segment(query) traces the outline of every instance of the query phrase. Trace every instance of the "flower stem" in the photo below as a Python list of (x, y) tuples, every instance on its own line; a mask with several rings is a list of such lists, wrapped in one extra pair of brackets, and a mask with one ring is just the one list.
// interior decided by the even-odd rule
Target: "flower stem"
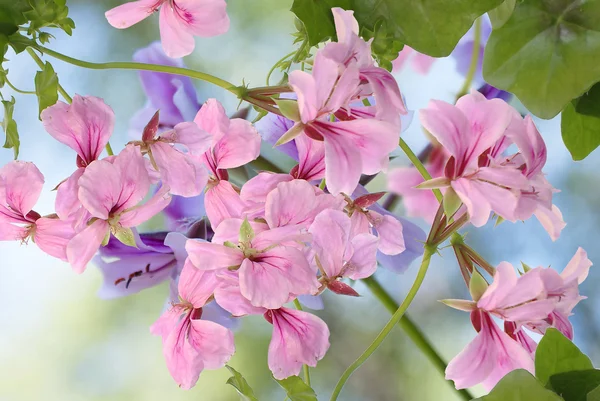
[(8, 86), (16, 92), (22, 94), (31, 94), (35, 95), (37, 93), (34, 91), (28, 91), (19, 89), (12, 84), (9, 80), (7, 76), (5, 76), (5, 81)]
[[(310, 373), (309, 366), (305, 364), (303, 366), (303, 371), (304, 381), (309, 387), (311, 386)], [(301, 311), (303, 310), (301, 305), (298, 299), (294, 299), (294, 301), (293, 302), (297, 310)]]
[[(399, 138), (399, 145), (411, 162), (419, 172), (425, 181), (433, 179), (432, 177), (419, 159), (409, 146), (404, 140), (405, 139)], [(443, 196), (440, 190), (436, 188), (432, 189), (432, 190), (437, 200), (441, 203), (443, 199)]]
[(422, 284), (429, 266), (432, 255), (436, 252), (436, 248), (430, 245), (426, 244), (421, 264), (417, 276), (406, 297), (379, 334), (371, 344), (344, 372), (335, 387), (331, 397), (329, 401), (336, 401), (344, 385), (355, 370), (357, 369), (372, 355), (402, 318), (415, 297)]
[[(406, 313), (398, 323), (400, 327), (408, 336), (419, 349), (430, 361), (443, 377), (446, 369), (446, 363), (429, 342), (423, 333), (410, 318)], [(362, 280), (372, 293), (389, 312), (393, 313), (397, 310), (399, 306), (395, 300), (390, 295), (373, 276)], [(464, 400), (468, 401), (474, 398), (467, 390), (456, 390), (452, 383), (448, 381), (448, 383), (453, 389), (457, 391)]]
[(245, 88), (238, 87), (227, 81), (206, 73), (189, 69), (163, 65), (132, 62), (115, 62), (97, 63), (89, 62), (73, 58), (40, 45), (35, 45), (35, 49), (43, 53), (60, 60), (80, 67), (97, 70), (114, 69), (119, 69), (142, 70), (166, 73), (185, 76), (196, 79), (202, 80), (208, 82), (225, 89), (239, 97), (245, 92)]
[(481, 18), (475, 19), (474, 27), (474, 31), (473, 48), (471, 56), (470, 65), (462, 87), (461, 88), (457, 97), (458, 98), (468, 93), (476, 73), (479, 61), (481, 40)]

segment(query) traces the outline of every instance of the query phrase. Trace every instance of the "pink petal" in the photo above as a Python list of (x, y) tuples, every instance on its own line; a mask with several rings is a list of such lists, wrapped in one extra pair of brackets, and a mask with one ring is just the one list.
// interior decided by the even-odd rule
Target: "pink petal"
[(325, 154), (324, 143), (320, 141), (316, 141), (309, 138), (305, 135), (301, 135), (294, 140), (298, 151), (299, 161), (298, 167), (293, 175), (297, 178), (309, 181), (319, 180), (325, 177)]
[(186, 249), (189, 256), (189, 260), (193, 263), (196, 268), (203, 270), (210, 270), (223, 269), (232, 266), (239, 266), (245, 258), (240, 250), (227, 247), (223, 245), (200, 241), (198, 240), (189, 240), (186, 244)]
[(305, 124), (315, 119), (319, 110), (324, 105), (318, 102), (317, 93), (317, 89), (314, 77), (308, 73), (300, 70), (294, 70), (289, 75), (289, 83), (296, 94), (298, 103), (298, 107), (300, 112), (301, 120)]
[(403, 235), (403, 228), (401, 222), (394, 217), (389, 215), (382, 215), (371, 210), (368, 215), (371, 223), (377, 232), (379, 240), (378, 248), (381, 252), (387, 255), (396, 255), (402, 253), (406, 248)]
[(215, 99), (210, 98), (202, 106), (195, 117), (194, 121), (199, 127), (213, 136), (215, 143), (223, 137), (229, 130), (230, 121), (221, 103)]
[(195, 47), (195, 43), (194, 36), (185, 23), (179, 16), (174, 6), (167, 4), (160, 8), (159, 23), (161, 40), (166, 56), (173, 58), (178, 58), (186, 56), (192, 53)]
[(265, 312), (265, 308), (259, 308), (252, 305), (249, 300), (242, 295), (240, 290), (238, 274), (237, 272), (229, 272), (218, 275), (221, 280), (220, 285), (216, 288), (214, 294), (216, 303), (234, 316), (241, 316), (257, 314), (261, 314)]
[(373, 67), (360, 70), (361, 78), (366, 79), (373, 91), (376, 101), (376, 107), (377, 109), (376, 118), (382, 120), (397, 124), (399, 123), (400, 114), (407, 114), (408, 112), (403, 100), (397, 83), (394, 77), (388, 71), (378, 67)]
[(351, 194), (354, 190), (360, 179), (362, 172), (361, 157), (360, 153), (353, 145), (349, 138), (340, 137), (325, 140), (325, 154), (326, 176), (327, 188), (333, 194)]
[(219, 282), (215, 275), (215, 273), (211, 271), (204, 271), (196, 268), (189, 258), (186, 261), (184, 265), (179, 278), (178, 287), (179, 294), (182, 299), (192, 304), (195, 309), (202, 308), (213, 294)]
[(354, 10), (345, 10), (339, 7), (335, 7), (331, 9), (334, 19), (338, 42), (345, 43), (351, 42), (354, 37), (358, 34), (359, 30), (359, 26), (354, 16)]
[(241, 217), (243, 211), (246, 206), (239, 194), (228, 181), (221, 180), (217, 185), (208, 189), (205, 196), (205, 203), (206, 213), (212, 226), (217, 227), (225, 218)]
[[(433, 100), (429, 102), (428, 107), (419, 111), (419, 117), (424, 128), (436, 138), (449, 153), (457, 159), (461, 158), (467, 151), (470, 142), (474, 138), (469, 138), (469, 121), (462, 111), (456, 107), (443, 101)], [(477, 153), (476, 157), (480, 156)]]
[(113, 27), (121, 29), (127, 28), (141, 21), (146, 18), (154, 12), (162, 2), (161, 0), (140, 0), (127, 3), (116, 7), (106, 12), (105, 15), (108, 21)]
[(26, 227), (15, 225), (4, 221), (0, 218), (0, 241), (22, 241), (26, 239), (29, 233), (29, 229)]
[(369, 277), (374, 274), (377, 268), (377, 260), (378, 238), (370, 234), (359, 234), (352, 239), (351, 243), (353, 251), (351, 259), (347, 263), (344, 269), (344, 276), (354, 280), (357, 280)]
[(329, 330), (326, 324), (319, 318), (306, 312), (283, 308), (267, 312), (272, 320), (273, 324), (273, 335), (269, 346), (268, 361), (269, 367), (276, 379), (280, 380), (300, 373), (303, 363), (314, 368), (318, 361), (323, 358), (329, 347)]
[(302, 252), (292, 247), (279, 247), (263, 253), (251, 260), (245, 259), (239, 270), (240, 287), (242, 295), (248, 299), (254, 306), (272, 309), (278, 308), (288, 301), (295, 295), (316, 293), (320, 285), (316, 277), (316, 273), (311, 268)]
[[(96, 97), (75, 95), (71, 105), (59, 102), (43, 111), (41, 115), (42, 121), (47, 132), (57, 140), (75, 150), (85, 166), (98, 159), (113, 132), (115, 118), (113, 110), (101, 99)], [(133, 3), (129, 3), (120, 7), (123, 7)]]
[(205, 152), (213, 145), (214, 139), (213, 135), (200, 128), (195, 122), (184, 122), (176, 125), (173, 130), (160, 135), (161, 139), (171, 143), (181, 144), (186, 147), (190, 154), (200, 156)]
[(579, 247), (574, 255), (560, 275), (564, 280), (565, 283), (578, 282), (576, 283), (581, 284), (587, 277), (589, 272), (589, 268), (592, 266), (592, 262), (587, 258), (587, 252), (583, 248)]
[(345, 212), (329, 209), (323, 211), (317, 215), (309, 229), (313, 237), (311, 246), (319, 260), (322, 267), (329, 278), (334, 278), (341, 275), (350, 235), (351, 225), (350, 219)]
[[(451, 183), (452, 187), (456, 192), (460, 199), (465, 205), (468, 211), (470, 222), (476, 227), (480, 227), (486, 224), (489, 219), (490, 214), (492, 210), (491, 206), (485, 195), (481, 193), (479, 187), (475, 185), (470, 179), (461, 178)], [(491, 187), (492, 185), (487, 186)]]
[(402, 196), (402, 201), (406, 209), (409, 216), (420, 217), (430, 223), (432, 222), (439, 206), (439, 204), (432, 191), (413, 188), (423, 182), (423, 178), (416, 168), (411, 167), (409, 168), (396, 168), (388, 173), (388, 189), (393, 192)]
[(66, 253), (67, 259), (77, 274), (78, 273), (82, 273), (91, 259), (98, 250), (102, 242), (109, 231), (109, 226), (107, 222), (101, 219), (98, 219), (76, 235), (70, 240), (67, 246)]
[(43, 217), (35, 221), (35, 233), (33, 238), (36, 244), (41, 250), (50, 255), (67, 262), (67, 247), (71, 239), (76, 235), (71, 222)]
[(437, 59), (428, 55), (417, 52), (416, 51), (413, 57), (411, 65), (416, 72), (422, 75), (428, 74), (433, 64)]
[[(243, 219), (237, 218), (230, 218), (222, 221), (216, 229), (214, 229), (214, 234), (211, 241), (213, 243), (222, 244), (227, 241), (237, 243), (239, 239), (240, 228), (244, 221)], [(248, 221), (254, 231), (255, 235), (269, 229), (265, 223), (253, 221)]]
[(115, 213), (121, 212), (139, 204), (147, 196), (151, 183), (146, 166), (146, 162), (138, 148), (132, 145), (127, 145), (114, 160), (113, 164), (118, 170), (120, 174), (120, 190), (115, 205)]
[(208, 320), (192, 319), (188, 340), (192, 346), (198, 353), (204, 364), (204, 368), (209, 369), (218, 369), (223, 367), (235, 353), (234, 338), (232, 331), (218, 324)]
[(149, 220), (168, 206), (172, 199), (167, 187), (163, 187), (153, 195), (154, 196), (145, 203), (134, 207), (123, 213), (119, 221), (123, 227), (135, 227)]
[(82, 205), (78, 197), (79, 186), (78, 181), (85, 171), (85, 168), (79, 168), (68, 178), (58, 186), (55, 204), (55, 209), (57, 214), (61, 219), (66, 220), (73, 214), (80, 209)]
[(267, 196), (272, 190), (276, 189), (279, 183), (293, 180), (293, 177), (288, 174), (279, 174), (268, 172), (260, 172), (258, 175), (250, 179), (242, 186), (240, 194), (241, 198), (245, 201), (250, 201), (260, 203), (265, 203)]
[[(44, 182), (44, 177), (37, 167), (32, 162), (11, 161), (0, 169), (0, 184), (3, 188), (0, 192), (0, 215), (12, 216), (15, 218), (26, 216), (34, 207), (42, 191)], [(9, 206), (12, 211), (5, 208), (5, 205)]]
[(226, 4), (225, 0), (205, 0), (201, 1), (193, 0), (174, 0), (175, 6), (180, 10), (178, 14), (181, 21), (185, 26), (187, 30), (197, 36), (206, 37), (216, 36), (224, 33), (228, 31), (230, 24), (229, 18), (226, 11)]
[(93, 216), (105, 220), (109, 219), (109, 214), (117, 203), (122, 184), (121, 179), (120, 170), (107, 160), (97, 160), (89, 165), (78, 180), (78, 198), (86, 210), (90, 212)]
[(202, 358), (198, 351), (194, 347), (187, 337), (190, 330), (191, 323), (188, 314), (179, 320), (176, 325), (163, 340), (163, 352), (169, 372), (178, 385), (184, 389), (191, 389), (196, 383), (200, 374), (204, 368), (204, 363)]
[(218, 169), (226, 169), (239, 167), (250, 162), (258, 157), (260, 153), (260, 136), (250, 122), (240, 119), (232, 119), (227, 134), (218, 141), (213, 148), (213, 153)]
[(548, 233), (553, 241), (557, 240), (562, 230), (566, 225), (562, 217), (562, 214), (556, 205), (552, 205), (552, 210), (548, 209), (542, 205), (538, 205), (534, 212), (534, 214), (543, 227)]
[(162, 142), (156, 142), (151, 147), (152, 156), (160, 172), (163, 184), (168, 187), (171, 194), (186, 197), (192, 197), (201, 194), (208, 181), (208, 172), (201, 161), (190, 154), (186, 154), (176, 149), (172, 145)]

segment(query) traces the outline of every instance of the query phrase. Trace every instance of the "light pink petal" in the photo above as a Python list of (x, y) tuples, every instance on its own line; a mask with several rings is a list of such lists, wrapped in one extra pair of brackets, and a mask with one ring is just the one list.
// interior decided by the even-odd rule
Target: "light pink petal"
[(105, 15), (110, 25), (116, 28), (122, 29), (127, 28), (141, 21), (146, 18), (154, 12), (163, 1), (157, 0), (140, 0), (123, 4), (112, 9), (106, 12)]
[(335, 7), (331, 9), (334, 19), (338, 42), (341, 43), (350, 43), (354, 37), (358, 35), (359, 30), (359, 26), (354, 16), (354, 10), (345, 10), (339, 7)]
[(280, 380), (300, 373), (303, 363), (314, 368), (318, 361), (323, 358), (329, 347), (329, 330), (326, 324), (319, 318), (309, 313), (285, 308), (267, 312), (273, 323), (273, 335), (269, 346), (268, 361), (269, 367), (276, 379)]
[(313, 239), (311, 245), (317, 256), (322, 267), (329, 278), (334, 278), (341, 275), (345, 257), (350, 237), (351, 223), (350, 219), (345, 212), (329, 209), (323, 211), (317, 215), (309, 229)]
[[(96, 97), (75, 95), (71, 105), (60, 102), (42, 111), (41, 118), (47, 132), (57, 140), (76, 151), (84, 166), (99, 158), (113, 131), (115, 120), (114, 111), (101, 99)], [(133, 3), (129, 3), (120, 7), (123, 7)]]
[(146, 203), (134, 207), (121, 215), (120, 224), (124, 227), (134, 227), (139, 225), (146, 221), (147, 221), (167, 207), (170, 203), (172, 198), (168, 191), (168, 187), (163, 187), (158, 191)]
[(188, 55), (192, 53), (195, 47), (195, 41), (192, 33), (178, 15), (178, 11), (174, 7), (169, 4), (165, 4), (160, 9), (159, 23), (161, 40), (162, 45), (166, 55), (172, 58), (180, 58)]
[(245, 201), (249, 201), (261, 203), (265, 203), (268, 194), (277, 187), (279, 183), (293, 180), (293, 177), (288, 174), (279, 174), (268, 172), (261, 172), (256, 176), (247, 181), (241, 188), (240, 197)]
[(220, 244), (216, 244), (195, 240), (189, 240), (186, 244), (186, 249), (189, 255), (189, 259), (195, 267), (201, 270), (210, 270), (223, 269), (232, 266), (239, 266), (244, 259), (244, 257), (241, 251), (237, 249), (230, 248)]
[(353, 251), (351, 259), (347, 263), (344, 269), (344, 276), (354, 280), (357, 280), (369, 277), (374, 274), (377, 268), (377, 260), (378, 238), (370, 234), (360, 234), (351, 239), (351, 244)]
[(117, 203), (121, 191), (122, 183), (119, 169), (107, 160), (99, 160), (90, 164), (85, 170), (78, 181), (78, 198), (86, 210), (90, 212), (93, 216), (104, 220), (108, 219), (109, 214)]
[(277, 244), (292, 245), (296, 245), (297, 242), (310, 242), (311, 236), (307, 231), (305, 225), (289, 225), (287, 226), (274, 228), (257, 233), (255, 238), (251, 241), (254, 248), (259, 250), (267, 248)]
[(525, 190), (529, 189), (529, 182), (519, 169), (512, 167), (506, 167), (499, 166), (495, 167), (481, 167), (473, 177), (487, 182), (508, 188), (512, 188)]
[(387, 255), (396, 255), (402, 253), (406, 248), (403, 235), (403, 228), (401, 222), (393, 216), (387, 215), (382, 215), (371, 210), (368, 215), (371, 223), (377, 232), (379, 240), (378, 248), (381, 252)]
[(50, 255), (67, 262), (67, 255), (66, 251), (69, 241), (75, 236), (75, 232), (70, 221), (65, 221), (43, 217), (35, 221), (35, 233), (33, 238), (36, 244), (41, 250)]
[(81, 203), (78, 197), (79, 186), (78, 181), (85, 171), (85, 168), (79, 168), (65, 181), (58, 185), (55, 203), (55, 209), (57, 214), (61, 219), (66, 220), (81, 207)]
[(366, 233), (371, 233), (370, 224), (366, 214), (359, 211), (355, 211), (351, 216), (352, 230), (351, 238), (359, 234)]
[(409, 168), (396, 168), (388, 173), (388, 189), (393, 192), (402, 196), (402, 201), (406, 209), (409, 216), (420, 217), (431, 223), (435, 216), (439, 204), (432, 191), (413, 188), (423, 182), (423, 178), (416, 168), (411, 167)]
[[(328, 58), (323, 52), (317, 52), (314, 59), (312, 77), (314, 81), (315, 101), (313, 104), (316, 108), (318, 115), (320, 111), (335, 111), (328, 104), (330, 98), (340, 77), (340, 67), (339, 62)], [(351, 95), (346, 88), (342, 88), (335, 97), (342, 98), (347, 97)], [(357, 81), (352, 76), (357, 77), (356, 70), (354, 73), (350, 73), (345, 79), (346, 82)], [(303, 102), (300, 99), (300, 94), (297, 93), (301, 116), (303, 116), (302, 105)], [(296, 90), (290, 80), (290, 85)], [(344, 97), (341, 92), (346, 93)], [(350, 90), (357, 90), (355, 87)], [(303, 118), (302, 122), (305, 122)]]
[(289, 75), (289, 83), (297, 96), (298, 106), (302, 122), (306, 124), (316, 118), (320, 109), (323, 105), (318, 102), (317, 93), (317, 89), (314, 77), (308, 73), (300, 70), (294, 70)]
[(469, 145), (469, 141), (474, 140), (469, 135), (469, 121), (462, 111), (456, 107), (443, 101), (433, 100), (429, 102), (428, 107), (419, 111), (419, 116), (423, 127), (437, 139), (450, 154), (456, 158), (458, 163), (459, 158), (466, 153)]
[(195, 267), (195, 265), (187, 258), (180, 275), (178, 285), (178, 291), (181, 298), (182, 299), (192, 304), (195, 309), (203, 307), (209, 298), (213, 295), (214, 291), (218, 284), (218, 280), (213, 271), (204, 271)]
[(226, 4), (225, 0), (175, 0), (174, 2), (179, 11), (176, 15), (179, 16), (180, 20), (187, 30), (197, 36), (206, 37), (216, 36), (224, 33), (228, 31), (230, 23), (226, 10)]
[(400, 114), (407, 114), (408, 112), (399, 89), (397, 82), (390, 72), (382, 68), (372, 67), (371, 68), (361, 69), (360, 76), (368, 82), (374, 94), (376, 101), (376, 110), (377, 108), (376, 118), (381, 120), (388, 121), (395, 124), (399, 123)]
[(195, 385), (201, 372), (204, 368), (203, 360), (199, 353), (188, 340), (187, 336), (190, 330), (191, 323), (188, 315), (184, 316), (170, 332), (166, 338), (163, 337), (163, 352), (169, 372), (178, 385), (184, 389), (190, 389)]
[(28, 228), (26, 227), (15, 225), (4, 221), (0, 218), (0, 241), (20, 241), (24, 240), (28, 235)]
[(587, 258), (587, 252), (583, 248), (579, 247), (574, 255), (560, 275), (564, 280), (565, 283), (578, 282), (576, 283), (581, 284), (587, 277), (589, 272), (589, 268), (592, 266), (592, 262)]
[(192, 319), (188, 336), (188, 340), (192, 346), (198, 353), (204, 364), (204, 368), (209, 369), (218, 369), (223, 367), (235, 353), (234, 338), (232, 331), (212, 321), (196, 319)]
[(290, 300), (293, 295), (316, 293), (320, 285), (304, 254), (300, 251), (291, 247), (279, 247), (261, 254), (252, 260), (245, 259), (239, 270), (240, 287), (242, 295), (248, 299), (254, 306), (272, 309), (278, 308)]
[(70, 240), (67, 246), (66, 253), (67, 259), (76, 273), (82, 273), (101, 245), (105, 237), (109, 232), (109, 226), (107, 222), (101, 219), (98, 219), (76, 235)]
[(244, 297), (241, 293), (239, 285), (239, 280), (237, 272), (228, 272), (225, 274), (219, 274), (219, 278), (221, 279), (220, 285), (214, 291), (215, 300), (219, 306), (231, 313), (234, 316), (241, 316), (257, 314), (261, 314), (265, 312), (265, 308), (259, 308), (252, 305), (249, 300)]
[(413, 56), (411, 64), (414, 70), (418, 73), (422, 75), (428, 74), (433, 64), (437, 59), (428, 55), (417, 52)]
[(201, 194), (208, 181), (208, 172), (203, 163), (192, 155), (184, 153), (176, 149), (172, 145), (162, 142), (157, 142), (151, 146), (152, 155), (161, 175), (163, 184), (169, 187), (170, 194), (186, 197), (192, 197)]
[(150, 327), (150, 332), (154, 335), (163, 337), (163, 343), (171, 332), (172, 332), (179, 322), (182, 314), (185, 313), (182, 307), (178, 305), (170, 307), (164, 311), (161, 315)]
[[(34, 207), (41, 193), (44, 182), (44, 177), (37, 167), (32, 162), (11, 161), (0, 169), (0, 180), (2, 183), (2, 192), (0, 192), (0, 215), (4, 214), (10, 215), (15, 214), (15, 219), (18, 215), (26, 216)], [(9, 206), (12, 210), (12, 214), (8, 209), (5, 214), (3, 210), (5, 205)]]
[(347, 195), (352, 193), (359, 181), (362, 171), (361, 156), (359, 150), (354, 147), (351, 140), (342, 136), (325, 139), (325, 154), (326, 176), (327, 188), (331, 193), (336, 195), (342, 193)]
[(115, 212), (120, 212), (137, 205), (147, 196), (151, 183), (146, 165), (146, 161), (138, 148), (132, 145), (127, 145), (114, 160), (113, 165), (118, 169), (120, 176), (121, 186), (115, 205)]
[[(486, 224), (489, 218), (492, 208), (487, 198), (471, 180), (463, 178), (451, 182), (452, 187), (456, 192), (460, 199), (465, 205), (469, 214), (471, 224), (472, 224), (476, 227), (480, 227)], [(488, 185), (488, 187), (492, 187), (492, 185)]]
[(228, 181), (221, 180), (217, 185), (207, 190), (205, 197), (205, 203), (206, 213), (212, 226), (217, 227), (225, 218), (241, 217), (246, 206), (245, 202), (241, 199), (239, 194)]
[(202, 106), (195, 117), (194, 122), (202, 129), (212, 135), (215, 143), (223, 137), (229, 130), (230, 121), (221, 103), (215, 99), (211, 98), (206, 101)]
[(165, 141), (182, 145), (193, 155), (200, 156), (205, 152), (214, 144), (214, 136), (202, 129), (194, 122), (184, 122), (175, 125), (174, 129), (166, 133), (160, 135), (160, 138)]
[[(239, 239), (240, 228), (244, 221), (243, 219), (237, 218), (230, 218), (222, 221), (217, 228), (213, 228), (214, 232), (211, 243), (222, 244), (227, 241), (237, 243)], [(255, 235), (269, 229), (265, 223), (253, 221), (248, 221), (254, 231)]]
[(232, 119), (227, 134), (218, 141), (213, 148), (213, 153), (217, 164), (217, 168), (222, 169), (237, 168), (254, 160), (260, 155), (260, 145), (261, 137), (250, 122), (240, 119)]
[(542, 225), (543, 227), (548, 233), (553, 241), (557, 240), (562, 230), (566, 225), (562, 217), (561, 211), (553, 204), (551, 210), (547, 208), (542, 205), (538, 205), (534, 212), (535, 216)]

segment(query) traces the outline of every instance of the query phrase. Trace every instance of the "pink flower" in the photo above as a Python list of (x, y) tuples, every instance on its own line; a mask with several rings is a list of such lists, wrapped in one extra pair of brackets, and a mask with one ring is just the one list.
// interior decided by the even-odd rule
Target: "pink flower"
[(431, 67), (436, 60), (436, 58), (420, 53), (416, 51), (410, 47), (405, 45), (398, 55), (398, 57), (392, 62), (393, 66), (393, 71), (398, 71), (404, 67), (406, 63), (410, 60), (411, 66), (416, 72), (422, 75), (426, 75), (430, 72)]
[(227, 181), (228, 177), (226, 169), (239, 167), (257, 158), (260, 153), (260, 136), (250, 122), (239, 118), (229, 119), (220, 103), (214, 99), (209, 99), (201, 108), (194, 121), (200, 128), (211, 135), (213, 139), (213, 146), (202, 155), (202, 159), (210, 174), (209, 183), (205, 201), (206, 213), (213, 227), (217, 227), (223, 219), (233, 217), (241, 217), (241, 212), (245, 205), (241, 199), (237, 190)]
[(201, 319), (203, 308), (211, 293), (203, 293), (197, 291), (207, 273), (198, 270), (190, 263), (186, 263), (179, 279), (178, 287), (180, 298), (180, 302), (171, 306), (152, 326), (150, 330), (153, 334), (162, 336), (163, 342), (163, 351), (170, 373), (179, 386), (185, 389), (189, 389), (195, 385), (202, 370), (207, 369), (218, 369), (224, 366), (235, 352), (233, 333), (228, 329), (214, 322)]
[(533, 373), (534, 369), (534, 363), (531, 354), (511, 337), (500, 329), (492, 319), (489, 313), (481, 310), (471, 311), (471, 322), (478, 333), (474, 340), (459, 354), (449, 363), (446, 369), (446, 380), (453, 380), (457, 389), (468, 388), (480, 383), (489, 391), (505, 375), (515, 369), (525, 369)]
[[(455, 106), (439, 101), (431, 101), (429, 107), (420, 112), (421, 121), (426, 129), (437, 139), (450, 155), (445, 167), (443, 176), (421, 184), (421, 188), (452, 187), (466, 207), (472, 224), (477, 227), (484, 225), (488, 220), (492, 211), (507, 220), (512, 221), (529, 217), (536, 208), (538, 203), (547, 209), (552, 209), (551, 198), (552, 188), (546, 183), (539, 185), (543, 178), (539, 172), (545, 160), (545, 147), (540, 137), (532, 137), (531, 129), (536, 129), (529, 120), (523, 121), (517, 112), (500, 99), (488, 100), (477, 91), (459, 98)], [(519, 146), (519, 153), (509, 156), (501, 155), (512, 142)], [(538, 156), (530, 157), (528, 149), (524, 144), (530, 144), (531, 140), (535, 140), (534, 150)], [(534, 207), (523, 207), (525, 200), (527, 205), (535, 204)]]
[(266, 320), (273, 324), (273, 332), (268, 354), (268, 365), (275, 378), (280, 380), (300, 373), (303, 363), (314, 368), (319, 360), (323, 358), (329, 347), (329, 330), (326, 324), (319, 318), (309, 313), (282, 307), (283, 308), (267, 311), (264, 316)]
[[(175, 125), (174, 129), (157, 135), (159, 124), (158, 112), (157, 111), (144, 130), (142, 140), (132, 142), (141, 147), (142, 153), (148, 154), (152, 165), (160, 174), (163, 185), (168, 186), (170, 194), (188, 197), (193, 197), (201, 194), (208, 181), (208, 173), (201, 159), (202, 154), (211, 147), (213, 140), (212, 136), (199, 128), (194, 122), (185, 122)], [(180, 151), (175, 145), (185, 148), (187, 152)]]
[(226, 10), (226, 0), (138, 0), (121, 5), (110, 10), (105, 13), (107, 20), (113, 27), (121, 29), (127, 28), (141, 21), (160, 9), (160, 31), (163, 48), (169, 57), (178, 58), (191, 54), (195, 47), (194, 36), (209, 37), (225, 33), (229, 28), (229, 20)]
[(32, 210), (40, 195), (44, 184), (44, 177), (34, 164), (29, 162), (13, 161), (0, 168), (0, 241), (21, 241), (25, 242), (30, 238), (36, 243), (41, 250), (52, 256), (67, 261), (66, 252), (67, 244), (75, 233), (70, 222), (60, 220), (54, 215), (43, 217), (38, 213)]
[(67, 248), (67, 258), (77, 273), (84, 271), (86, 266), (107, 236), (111, 233), (121, 240), (129, 241), (133, 238), (128, 229), (136, 226), (149, 219), (167, 206), (171, 199), (168, 193), (168, 188), (164, 187), (143, 205), (138, 205), (146, 196), (150, 188), (150, 181), (144, 160), (139, 150), (130, 144), (117, 156), (108, 160), (97, 160), (89, 165), (79, 179), (78, 199), (91, 217), (87, 226), (70, 241)]
[(353, 280), (363, 279), (372, 275), (377, 270), (377, 263), (376, 259), (378, 240), (374, 235), (366, 233), (353, 235), (350, 218), (344, 212), (332, 209), (327, 209), (317, 215), (309, 230), (313, 237), (311, 246), (315, 254), (315, 261), (322, 272), (324, 278), (328, 283), (342, 277), (347, 277)]

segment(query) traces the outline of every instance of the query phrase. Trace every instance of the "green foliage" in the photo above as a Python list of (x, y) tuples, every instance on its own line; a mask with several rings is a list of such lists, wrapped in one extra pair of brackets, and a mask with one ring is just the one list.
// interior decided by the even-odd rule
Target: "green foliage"
[(52, 27), (61, 29), (70, 36), (75, 25), (72, 19), (68, 17), (68, 8), (66, 5), (66, 0), (28, 0), (31, 8), (23, 13), (30, 23), (28, 30), (28, 34), (31, 35), (36, 32), (45, 27)]
[(562, 401), (563, 399), (559, 396), (546, 388), (526, 370), (519, 369), (511, 372), (501, 379), (491, 392), (486, 396), (479, 398), (473, 401)]
[(382, 67), (391, 68), (391, 61), (395, 59), (404, 43), (422, 53), (437, 57), (447, 56), (451, 53), (458, 41), (468, 30), (476, 19), (484, 13), (502, 4), (502, 0), (455, 0), (451, 1), (445, 0), (294, 0), (292, 10), (303, 23), (311, 46), (335, 37), (335, 28), (331, 11), (332, 6), (353, 10), (360, 27), (360, 34), (366, 40), (373, 38), (372, 52)]
[(489, 11), (488, 14), (493, 27), (496, 29), (500, 27), (506, 23), (512, 14), (516, 5), (516, 0), (504, 0), (504, 2), (500, 5), (494, 9)]
[(551, 376), (565, 372), (593, 369), (592, 361), (584, 354), (568, 339), (558, 330), (551, 328), (546, 331), (546, 333), (538, 345), (535, 356), (535, 368), (536, 376), (541, 383), (546, 384)]
[(578, 0), (528, 0), (517, 4), (511, 16), (505, 24), (493, 31), (486, 46), (483, 71), (486, 81), (496, 87), (514, 93), (531, 112), (542, 118), (551, 118), (558, 114), (572, 99), (579, 96), (600, 79), (600, 29), (598, 25), (600, 18), (600, 0), (589, 0), (585, 2)]
[(55, 104), (58, 100), (58, 78), (52, 66), (49, 62), (46, 62), (42, 71), (38, 71), (35, 76), (35, 88), (38, 99), (39, 107), (39, 115), (46, 108)]
[(252, 389), (249, 385), (245, 379), (240, 373), (230, 366), (226, 365), (227, 368), (233, 376), (228, 379), (226, 383), (234, 387), (241, 397), (241, 401), (258, 401)]
[[(560, 394), (565, 401), (587, 401), (589, 393), (596, 389), (600, 384), (600, 370), (590, 369), (592, 370), (574, 371), (562, 373), (551, 376), (549, 382), (549, 387), (558, 394)], [(596, 396), (597, 392), (592, 396)]]
[(292, 376), (285, 379), (276, 381), (286, 392), (288, 398), (292, 401), (317, 401), (317, 397), (315, 391), (297, 376)]
[(582, 160), (600, 145), (600, 83), (595, 85), (585, 94), (569, 103), (562, 113), (561, 120), (561, 128), (563, 141), (571, 154), (574, 160)]
[(15, 100), (13, 96), (10, 101), (2, 100), (2, 102), (4, 109), (4, 118), (1, 124), (4, 131), (6, 137), (5, 142), (3, 146), (5, 148), (12, 148), (14, 152), (14, 156), (15, 160), (18, 157), (20, 144), (19, 136), (16, 122), (13, 118)]

